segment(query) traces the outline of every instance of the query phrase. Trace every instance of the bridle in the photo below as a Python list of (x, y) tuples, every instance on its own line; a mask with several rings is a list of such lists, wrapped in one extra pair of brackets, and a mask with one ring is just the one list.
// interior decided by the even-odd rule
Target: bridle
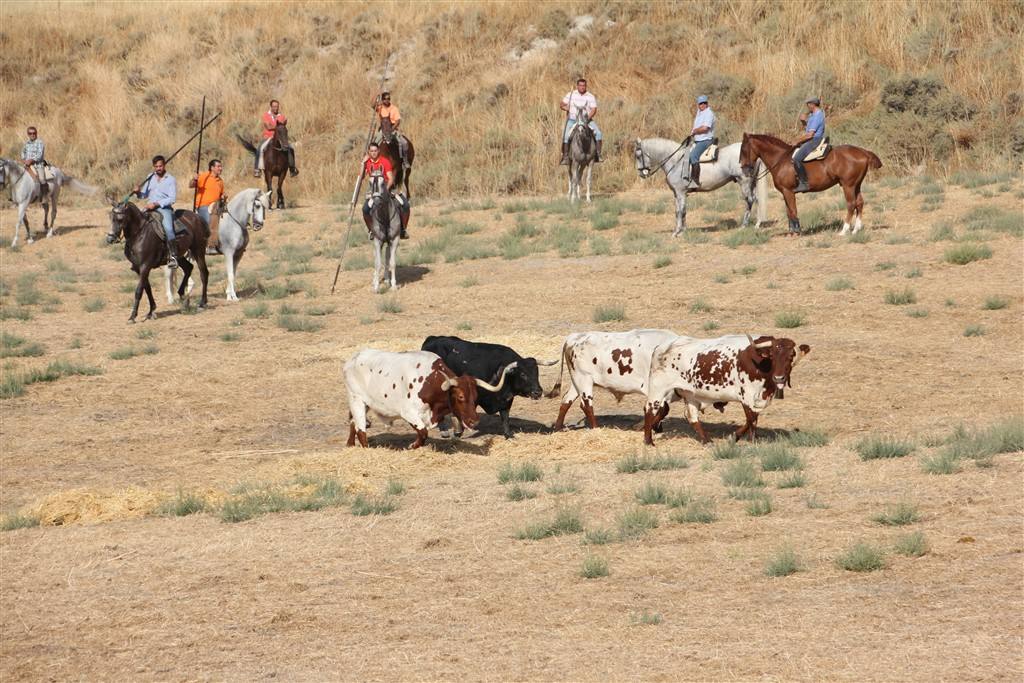
[[(635, 152), (638, 151), (642, 165), (637, 169), (642, 179), (647, 179), (653, 176), (659, 170), (663, 169), (666, 163), (681, 150), (685, 147), (690, 138), (686, 137), (672, 153), (667, 156), (654, 168), (650, 168), (650, 156), (643, 147), (642, 141), (638, 140), (634, 143), (635, 147)], [(667, 173), (674, 169), (677, 164), (673, 164), (672, 168), (665, 171)]]
[(264, 223), (261, 221), (257, 222), (255, 218), (256, 214), (256, 208), (260, 201), (260, 193), (257, 192), (250, 207), (250, 213), (248, 218), (245, 222), (238, 220), (231, 212), (229, 207), (227, 210), (228, 215), (240, 226), (244, 229), (249, 227), (250, 222), (254, 231), (258, 231), (262, 229)]
[[(111, 215), (111, 230), (107, 235), (107, 244), (113, 244), (120, 243), (125, 237), (125, 229), (128, 217), (128, 205), (124, 203), (112, 205)], [(115, 222), (114, 217), (115, 212), (120, 216)], [(117, 227), (115, 232), (114, 224)]]

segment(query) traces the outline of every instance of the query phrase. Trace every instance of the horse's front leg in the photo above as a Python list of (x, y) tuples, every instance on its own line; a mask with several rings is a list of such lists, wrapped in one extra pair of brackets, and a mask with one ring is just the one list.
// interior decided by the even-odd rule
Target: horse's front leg
[(173, 269), (165, 267), (164, 269), (165, 289), (166, 299), (169, 306), (174, 303), (175, 299), (173, 290), (175, 285), (175, 277), (176, 269)]
[(285, 202), (283, 192), (283, 183), (286, 176), (283, 172), (278, 178), (277, 191), (277, 209), (286, 209)]
[(200, 273), (202, 284), (201, 298), (198, 306), (198, 310), (203, 310), (207, 307), (208, 284), (208, 278), (209, 274), (207, 264), (205, 260), (205, 246), (202, 245), (194, 250), (193, 255), (196, 260)]
[(391, 289), (396, 290), (399, 288), (396, 277), (397, 255), (400, 240), (396, 239), (391, 241), (389, 248), (389, 259), (390, 285)]
[(586, 202), (591, 204), (591, 182), (592, 178), (593, 162), (587, 165), (587, 177), (586, 184), (587, 182), (586, 195)]
[(182, 258), (179, 262), (181, 267), (182, 280), (178, 288), (178, 296), (184, 301), (186, 298), (186, 290), (187, 284), (191, 276), (192, 271), (194, 267), (186, 258)]
[(379, 293), (379, 284), (382, 277), (382, 241), (375, 237), (374, 240), (375, 260), (374, 273), (372, 287), (374, 293)]
[(573, 163), (571, 159), (568, 168), (568, 199), (571, 203), (573, 200), (574, 181), (573, 170)]
[(677, 237), (686, 229), (686, 208), (687, 194), (685, 190), (679, 190), (672, 186), (676, 205), (676, 226), (672, 236)]
[(786, 205), (789, 225), (789, 235), (800, 235), (801, 229), (797, 212), (796, 201), (794, 192), (789, 188), (779, 188), (782, 194)]
[(19, 231), (23, 225), (27, 235), (27, 243), (32, 243), (32, 237), (28, 222), (26, 215), (28, 204), (25, 204), (19, 205), (18, 214), (18, 221), (17, 221), (13, 239), (11, 245), (12, 248), (17, 246)]
[(229, 250), (222, 245), (222, 250), (225, 261), (225, 267), (227, 278), (226, 299), (229, 301), (237, 301), (238, 299), (235, 290), (235, 285), (234, 252)]
[(745, 211), (741, 223), (741, 227), (745, 228), (748, 226), (750, 216), (756, 196), (754, 190), (753, 183), (747, 183), (745, 178), (740, 178), (738, 184), (740, 185), (741, 193), (745, 202)]
[[(149, 290), (148, 279), (151, 268), (150, 264), (144, 264), (139, 270), (139, 277), (135, 291), (133, 305), (130, 317), (128, 323), (135, 323), (139, 306), (143, 292)], [(151, 301), (150, 313), (147, 319), (152, 315), (155, 308), (155, 301)]]
[(150, 309), (146, 317), (146, 320), (152, 320), (157, 318), (155, 311), (156, 307), (155, 300), (148, 277), (148, 271), (144, 281), (144, 287), (149, 303)]

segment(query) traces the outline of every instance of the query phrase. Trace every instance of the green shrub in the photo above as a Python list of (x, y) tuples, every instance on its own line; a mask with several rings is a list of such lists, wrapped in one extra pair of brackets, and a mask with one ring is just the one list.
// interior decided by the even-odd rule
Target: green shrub
[(843, 277), (837, 277), (826, 283), (825, 288), (828, 291), (841, 291), (855, 288), (854, 287), (854, 283), (850, 279)]
[(304, 316), (292, 314), (280, 314), (277, 319), (277, 326), (290, 332), (315, 332), (323, 329), (324, 323), (320, 321)]
[(799, 470), (803, 469), (803, 462), (785, 441), (780, 441), (756, 446), (752, 451), (752, 456), (759, 457), (762, 471), (780, 471)]
[(919, 520), (916, 506), (905, 502), (901, 502), (894, 505), (889, 505), (884, 512), (877, 514), (872, 517), (872, 521), (887, 526), (901, 526), (913, 523)]
[(917, 303), (917, 298), (915, 292), (908, 287), (901, 290), (887, 290), (884, 299), (885, 303), (892, 305), (905, 305)]
[(929, 234), (928, 239), (930, 242), (949, 241), (955, 240), (956, 236), (953, 227), (947, 223), (944, 223), (933, 226)]
[(764, 487), (765, 483), (751, 460), (747, 458), (742, 458), (732, 462), (729, 466), (724, 469), (721, 474), (721, 480), (726, 486), (735, 487), (752, 487), (757, 488)]
[(386, 486), (385, 491), (386, 495), (393, 496), (403, 495), (406, 491), (406, 486), (402, 481), (395, 479), (389, 479)]
[(908, 440), (895, 437), (870, 435), (860, 440), (854, 447), (862, 460), (881, 459), (903, 457), (914, 451), (916, 447), (914, 443)]
[(661, 239), (656, 235), (638, 230), (632, 229), (623, 234), (620, 240), (620, 248), (623, 254), (638, 254), (657, 253), (664, 250)]
[(626, 318), (625, 307), (621, 304), (606, 304), (595, 307), (591, 320), (596, 323), (615, 322), (624, 321)]
[(659, 483), (648, 481), (643, 484), (634, 494), (636, 501), (641, 505), (665, 504), (669, 495), (665, 486)]
[(521, 540), (540, 540), (547, 537), (579, 533), (583, 532), (583, 524), (578, 512), (572, 509), (564, 508), (558, 511), (552, 520), (544, 522), (531, 524), (517, 532), (516, 537)]
[(983, 310), (998, 310), (1005, 309), (1009, 303), (1007, 299), (999, 296), (991, 296), (987, 297), (983, 305)]
[(720, 325), (717, 321), (711, 320), (707, 320), (702, 325), (702, 330), (709, 332), (719, 329)]
[(0, 531), (11, 531), (21, 529), (39, 527), (41, 520), (40, 516), (35, 514), (20, 514), (16, 513), (3, 517), (0, 521)]
[(530, 462), (524, 462), (517, 465), (507, 462), (502, 467), (499, 471), (497, 476), (499, 483), (504, 484), (512, 482), (530, 482), (541, 481), (543, 478), (543, 471), (536, 463)]
[(836, 563), (839, 568), (849, 571), (858, 572), (868, 572), (882, 569), (886, 566), (884, 554), (881, 550), (869, 544), (863, 542), (859, 542), (836, 558)]
[(915, 267), (905, 273), (905, 277), (909, 279), (914, 279), (922, 277), (922, 272), (919, 267)]
[(789, 329), (800, 327), (806, 323), (806, 318), (804, 314), (793, 311), (785, 311), (775, 314), (775, 320), (776, 326), (780, 328)]
[(707, 313), (712, 312), (713, 308), (712, 305), (702, 298), (696, 298), (691, 304), (689, 309), (691, 313)]
[(912, 309), (908, 309), (905, 314), (909, 317), (918, 319), (925, 318), (929, 316), (929, 312), (927, 309), (916, 308)]
[(965, 265), (972, 262), (980, 260), (989, 259), (992, 257), (992, 251), (987, 245), (968, 242), (948, 248), (944, 253), (943, 260), (949, 263), (959, 265)]
[(506, 491), (506, 497), (508, 500), (516, 502), (534, 498), (537, 496), (537, 492), (521, 486), (520, 484), (515, 484)]
[(862, 244), (866, 243), (871, 240), (870, 233), (864, 230), (858, 232), (849, 234), (847, 237), (847, 243)]
[(766, 243), (770, 238), (770, 234), (766, 231), (758, 230), (748, 227), (731, 231), (721, 238), (721, 242), (724, 246), (733, 249), (743, 246), (757, 246)]
[(973, 231), (982, 230), (989, 230), (1016, 236), (1024, 236), (1024, 217), (1019, 209), (1013, 210), (990, 205), (981, 205), (971, 209), (963, 216), (963, 222), (967, 230)]
[(578, 484), (573, 481), (561, 481), (559, 482), (551, 482), (546, 489), (549, 494), (558, 495), (576, 493), (580, 490)]
[(986, 333), (986, 329), (982, 325), (975, 324), (967, 326), (963, 333), (963, 337), (973, 337), (984, 336)]
[(670, 520), (679, 523), (700, 523), (702, 524), (711, 523), (717, 520), (717, 516), (714, 503), (711, 499), (705, 498), (698, 498), (689, 502), (685, 507), (674, 510), (669, 516)]
[(105, 308), (105, 301), (101, 298), (98, 297), (87, 300), (83, 305), (84, 310), (89, 313), (99, 312)]
[(205, 512), (208, 507), (207, 503), (204, 497), (198, 494), (192, 493), (186, 493), (179, 489), (174, 497), (163, 502), (157, 507), (156, 514), (163, 516), (185, 516)]
[(356, 516), (383, 515), (389, 514), (396, 510), (398, 506), (397, 502), (388, 496), (382, 497), (368, 498), (358, 494), (350, 506), (351, 513)]
[(923, 458), (921, 462), (924, 473), (939, 475), (956, 473), (960, 470), (959, 459), (954, 452), (946, 450), (938, 453), (934, 455)]
[(243, 307), (243, 315), (247, 318), (265, 318), (269, 316), (270, 312), (268, 304), (265, 302), (260, 302), (248, 305)]
[(2, 332), (0, 335), (0, 358), (15, 357), (36, 357), (44, 355), (45, 351), (43, 346), (37, 343), (26, 343), (25, 339), (19, 336)]
[(660, 255), (654, 260), (653, 267), (656, 269), (660, 269), (671, 265), (672, 261), (671, 257), (667, 255)]
[(649, 455), (640, 456), (633, 454), (624, 457), (617, 462), (616, 471), (620, 473), (631, 474), (642, 471), (656, 471), (687, 468), (688, 462), (680, 457), (663, 455), (647, 456)]
[(777, 486), (779, 489), (800, 488), (804, 487), (806, 484), (806, 480), (804, 476), (801, 472), (793, 472), (786, 477), (778, 481)]
[(628, 510), (619, 515), (618, 522), (619, 537), (624, 540), (637, 538), (645, 534), (648, 530), (657, 528), (658, 524), (658, 519), (656, 514), (648, 509), (637, 507)]
[(392, 297), (390, 298), (384, 298), (379, 302), (377, 307), (380, 312), (396, 314), (401, 313), (403, 309), (397, 298)]
[(766, 564), (764, 571), (765, 575), (775, 578), (787, 576), (800, 571), (801, 567), (800, 561), (795, 552), (790, 548), (783, 548), (776, 553)]
[(808, 495), (805, 501), (807, 508), (812, 509), (827, 509), (830, 507), (828, 503), (819, 499), (816, 494), (812, 494)]
[(806, 430), (795, 430), (786, 435), (784, 440), (794, 447), (821, 447), (829, 444), (829, 437), (827, 433), (821, 430), (812, 429)]
[(601, 231), (611, 229), (617, 227), (619, 224), (619, 219), (616, 215), (601, 213), (595, 213), (591, 215), (590, 220), (593, 229)]
[(771, 499), (767, 496), (755, 498), (749, 501), (746, 507), (746, 511), (749, 516), (764, 516), (770, 514), (773, 510)]
[(580, 574), (583, 578), (590, 579), (604, 577), (609, 575), (609, 566), (607, 560), (598, 556), (588, 555), (584, 560)]
[(604, 545), (612, 542), (616, 539), (614, 533), (610, 530), (602, 528), (585, 531), (583, 543), (589, 545)]
[(743, 452), (741, 447), (736, 441), (727, 440), (716, 443), (712, 449), (712, 458), (716, 460), (732, 460), (741, 456)]
[(636, 624), (643, 625), (658, 625), (662, 623), (663, 619), (659, 613), (649, 612), (646, 609), (641, 612), (633, 615), (632, 621)]
[(918, 531), (898, 537), (894, 543), (894, 551), (898, 554), (911, 557), (919, 557), (928, 553), (930, 549), (929, 545), (923, 532)]
[(885, 262), (880, 262), (875, 264), (874, 269), (877, 271), (886, 271), (895, 269), (898, 265), (892, 261), (887, 261)]

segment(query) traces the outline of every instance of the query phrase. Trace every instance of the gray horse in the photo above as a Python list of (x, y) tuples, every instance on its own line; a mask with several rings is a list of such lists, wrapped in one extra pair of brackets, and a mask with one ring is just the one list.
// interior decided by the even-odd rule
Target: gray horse
[[(26, 215), (28, 206), (39, 197), (40, 185), (26, 170), (22, 165), (9, 159), (0, 158), (0, 187), (10, 186), (12, 202), (18, 205), (18, 220), (11, 246), (16, 247), (18, 239), (18, 229), (24, 225), (27, 235), (27, 243), (31, 244), (34, 240)], [(45, 169), (48, 190), (46, 198), (42, 201), (44, 224), (47, 239), (56, 234), (55, 221), (57, 213), (57, 203), (61, 188), (67, 185), (78, 192), (90, 195), (96, 192), (96, 188), (65, 174), (58, 167), (50, 166)]]
[(373, 292), (379, 293), (381, 281), (385, 278), (384, 249), (388, 249), (386, 269), (390, 274), (390, 287), (393, 291), (399, 288), (396, 277), (397, 255), (400, 239), (402, 220), (398, 199), (389, 191), (384, 176), (375, 176), (370, 178), (370, 213), (371, 223), (370, 228), (375, 250), (375, 263), (373, 281)]
[(634, 154), (638, 175), (646, 180), (660, 170), (665, 171), (666, 181), (675, 196), (676, 210), (676, 226), (672, 236), (679, 236), (686, 227), (686, 200), (688, 192), (711, 192), (731, 182), (738, 183), (747, 206), (741, 222), (744, 227), (748, 224), (752, 206), (757, 203), (757, 228), (766, 221), (766, 208), (768, 188), (768, 173), (759, 160), (755, 166), (753, 175), (749, 176), (743, 172), (739, 162), (740, 142), (719, 149), (716, 161), (702, 164), (699, 186), (693, 186), (690, 181), (688, 159), (693, 143), (689, 137), (681, 143), (662, 138), (637, 139), (634, 146)]
[(569, 189), (568, 198), (570, 202), (578, 201), (580, 197), (580, 185), (584, 171), (586, 171), (586, 201), (591, 203), (591, 182), (593, 165), (597, 152), (597, 142), (593, 131), (589, 126), (589, 116), (585, 109), (579, 112), (577, 120), (570, 133), (569, 144), (569, 156), (570, 162), (568, 167), (569, 181)]
[(248, 227), (251, 221), (253, 231), (261, 230), (265, 220), (265, 216), (271, 205), (271, 192), (262, 192), (255, 187), (240, 192), (231, 199), (220, 221), (218, 231), (219, 248), (225, 259), (227, 281), (226, 297), (228, 301), (237, 301), (238, 297), (235, 290), (235, 280), (239, 263), (249, 242)]

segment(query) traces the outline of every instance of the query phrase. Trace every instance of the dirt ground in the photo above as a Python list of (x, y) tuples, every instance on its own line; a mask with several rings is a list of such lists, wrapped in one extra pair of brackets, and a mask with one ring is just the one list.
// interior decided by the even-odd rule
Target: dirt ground
[[(306, 205), (272, 214), (241, 263), (241, 303), (225, 302), (222, 262), (213, 256), (209, 309), (193, 315), (163, 301), (161, 276), (153, 276), (161, 318), (128, 326), (132, 276), (118, 246), (106, 246), (107, 210), (87, 202), (61, 210), (59, 237), (0, 251), (4, 311), (29, 311), (29, 320), (4, 319), (2, 331), (43, 345), (43, 356), (3, 359), (5, 375), (63, 359), (99, 367), (103, 373), (27, 385), (22, 396), (0, 401), (0, 507), (5, 514), (39, 514), (44, 525), (0, 533), (0, 676), (4, 679), (281, 679), (1020, 680), (1024, 675), (1023, 454), (1000, 454), (987, 469), (967, 463), (955, 475), (926, 475), (920, 462), (960, 423), (977, 428), (1023, 412), (1024, 260), (1021, 237), (986, 231), (991, 258), (959, 266), (942, 261), (953, 242), (928, 239), (942, 222), (965, 235), (963, 216), (979, 206), (1021, 212), (1020, 179), (1006, 188), (947, 187), (941, 207), (926, 212), (912, 179), (867, 188), (867, 242), (852, 242), (826, 231), (788, 240), (781, 201), (773, 191), (768, 243), (727, 247), (741, 209), (735, 192), (691, 198), (691, 239), (672, 240), (667, 190), (659, 186), (606, 199), (621, 210), (618, 225), (602, 231), (558, 208), (506, 207), (507, 199), (425, 203), (415, 209), (409, 253), (460, 223), (476, 226), (462, 240), (493, 248), (515, 226), (579, 228), (578, 256), (552, 249), (513, 259), (443, 260), (400, 268), (397, 294), (373, 295), (368, 268), (342, 270), (336, 294), (329, 294), (346, 209)], [(807, 486), (783, 490), (768, 472), (771, 515), (751, 517), (720, 481), (723, 468), (674, 411), (655, 450), (687, 459), (685, 470), (617, 474), (616, 461), (642, 451), (641, 397), (596, 396), (600, 429), (549, 434), (558, 399), (516, 400), (513, 441), (502, 439), (496, 417), (483, 418), (481, 434), (404, 451), (415, 435), (406, 423), (374, 424), (368, 450), (344, 448), (348, 422), (340, 364), (359, 348), (414, 349), (431, 333), (509, 344), (525, 355), (553, 360), (569, 332), (662, 327), (697, 336), (750, 332), (788, 336), (813, 348), (787, 392), (759, 420), (768, 431), (825, 430), (831, 443), (802, 450)], [(221, 499), (242, 482), (286, 483), (300, 473), (336, 477), (352, 492), (380, 492), (390, 478), (408, 487), (391, 515), (357, 517), (344, 506), (316, 512), (270, 514), (233, 525), (210, 513), (174, 518), (152, 516), (156, 504), (181, 489)], [(658, 505), (659, 526), (638, 539), (587, 547), (576, 534), (535, 541), (515, 539), (516, 530), (566, 507), (579, 511), (587, 529), (613, 526), (648, 480), (715, 498), (718, 521), (680, 525)], [(889, 553), (885, 570), (858, 574), (837, 568), (835, 558), (859, 540), (887, 548), (906, 531), (923, 531), (932, 549), (917, 559)], [(535, 461), (546, 473), (534, 499), (512, 502), (496, 476), (503, 464)], [(910, 436), (919, 446), (908, 458), (861, 461), (852, 447), (868, 434)], [(916, 504), (921, 519), (907, 528), (880, 526), (870, 518), (896, 501)], [(806, 225), (840, 218), (836, 192), (800, 202)], [(803, 570), (782, 579), (764, 575), (765, 562), (783, 546), (797, 551)], [(704, 416), (718, 442), (743, 420), (739, 406)], [(278, 325), (280, 307), (311, 315), (323, 329), (291, 332)], [(588, 555), (608, 560), (609, 576), (584, 580), (579, 571)], [(622, 304), (623, 321), (593, 323), (596, 306)], [(917, 298), (912, 305), (885, 304), (886, 291), (910, 287)], [(18, 288), (34, 274), (43, 298), (22, 305)], [(364, 262), (370, 252), (357, 227), (348, 258)], [(778, 329), (777, 312), (803, 313), (802, 327)], [(15, 213), (0, 211), (0, 238), (9, 245)], [(297, 292), (276, 300), (263, 293), (290, 281)], [(572, 481), (578, 492), (551, 494), (549, 483)], [(117, 361), (109, 354), (127, 348), (150, 352)], [(825, 285), (841, 276), (854, 287), (833, 292)], [(556, 381), (557, 367), (541, 369), (545, 389)], [(982, 306), (992, 296), (1008, 304), (993, 311)]]

